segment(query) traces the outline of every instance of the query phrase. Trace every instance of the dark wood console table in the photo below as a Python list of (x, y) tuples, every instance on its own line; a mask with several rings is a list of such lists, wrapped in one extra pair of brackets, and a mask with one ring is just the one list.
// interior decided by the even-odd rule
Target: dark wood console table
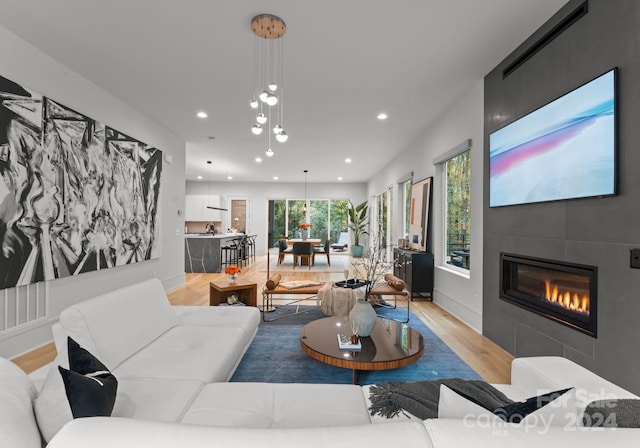
[(394, 248), (394, 275), (403, 280), (406, 284), (410, 299), (417, 298), (426, 298), (433, 301), (434, 275), (434, 258), (432, 253), (426, 252), (420, 252), (408, 249)]

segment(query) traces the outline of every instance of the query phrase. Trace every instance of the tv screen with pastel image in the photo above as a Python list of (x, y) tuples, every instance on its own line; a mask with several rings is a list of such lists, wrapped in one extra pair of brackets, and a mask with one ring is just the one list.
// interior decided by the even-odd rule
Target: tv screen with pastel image
[(616, 68), (606, 73), (519, 119), (490, 134), (489, 138), (490, 188), (490, 206), (494, 207), (578, 198), (607, 196), (616, 194)]

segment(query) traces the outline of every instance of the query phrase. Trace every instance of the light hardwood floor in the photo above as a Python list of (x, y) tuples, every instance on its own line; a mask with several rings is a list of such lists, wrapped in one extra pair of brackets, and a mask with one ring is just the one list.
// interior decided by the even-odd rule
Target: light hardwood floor
[[(454, 352), (487, 381), (491, 383), (510, 383), (510, 364), (514, 357), (437, 305), (429, 301), (416, 299), (411, 304), (413, 312), (443, 340)], [(166, 293), (172, 305), (209, 305), (209, 282), (213, 280), (222, 280), (227, 277), (223, 274), (186, 274), (186, 284)], [(52, 343), (12, 360), (28, 373), (52, 361), (55, 357), (55, 347)], [(260, 292), (267, 280), (266, 271), (266, 256), (256, 256), (256, 262), (242, 269), (241, 277), (257, 283)], [(322, 273), (300, 270), (286, 274), (287, 280), (298, 280), (313, 279), (319, 281), (335, 281), (343, 279), (342, 273)], [(261, 296), (257, 302), (261, 304)]]

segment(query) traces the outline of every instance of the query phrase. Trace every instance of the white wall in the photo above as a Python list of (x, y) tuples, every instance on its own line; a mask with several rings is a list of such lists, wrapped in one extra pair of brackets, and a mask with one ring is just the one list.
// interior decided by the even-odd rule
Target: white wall
[(48, 319), (37, 326), (22, 330), (0, 334), (0, 356), (9, 358), (30, 350), (51, 340), (50, 326), (64, 308), (110, 290), (153, 277), (159, 278), (168, 289), (184, 283), (184, 267), (183, 216), (178, 216), (177, 209), (184, 209), (185, 144), (176, 135), (43, 53), (0, 26), (0, 75), (34, 90), (78, 111), (158, 148), (174, 158), (171, 164), (163, 163), (159, 212), (159, 224), (162, 256), (158, 259), (135, 264), (130, 266), (114, 268), (46, 282), (49, 298)]
[[(433, 250), (436, 261), (434, 301), (480, 332), (482, 328), (482, 238), (483, 140), (484, 92), (483, 83), (481, 79), (471, 90), (464, 95), (448, 110), (443, 112), (439, 119), (430, 125), (397, 157), (381, 172), (377, 174), (369, 181), (367, 195), (371, 196), (379, 194), (390, 185), (394, 185), (394, 208), (399, 206), (399, 196), (396, 181), (412, 170), (414, 182), (432, 176), (434, 180), (432, 216)], [(435, 157), (462, 143), (467, 139), (472, 139), (471, 220), (471, 240), (470, 275), (467, 279), (444, 266), (442, 253), (443, 241), (442, 233), (444, 225), (441, 176), (432, 162)], [(394, 209), (393, 242), (402, 237), (400, 233), (401, 225), (399, 211)]]
[[(243, 183), (233, 182), (221, 183), (202, 181), (187, 181), (186, 194), (202, 194), (221, 195), (225, 205), (230, 205), (226, 197), (248, 196), (250, 202), (248, 227), (246, 232), (259, 235), (256, 241), (258, 254), (266, 254), (268, 227), (268, 201), (275, 199), (304, 199), (304, 183)], [(366, 183), (307, 183), (307, 199), (349, 199), (356, 204), (366, 199)], [(230, 228), (229, 212), (223, 212), (223, 229)]]

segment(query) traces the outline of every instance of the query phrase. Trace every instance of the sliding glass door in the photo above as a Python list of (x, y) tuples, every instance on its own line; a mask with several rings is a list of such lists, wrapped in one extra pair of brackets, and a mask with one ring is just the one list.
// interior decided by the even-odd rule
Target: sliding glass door
[(280, 238), (300, 238), (300, 232), (299, 223), (306, 222), (311, 222), (310, 238), (317, 238), (323, 241), (329, 239), (333, 242), (337, 242), (341, 232), (348, 232), (346, 208), (349, 200), (309, 200), (306, 205), (304, 200), (290, 199), (269, 200), (269, 247), (274, 247)]

